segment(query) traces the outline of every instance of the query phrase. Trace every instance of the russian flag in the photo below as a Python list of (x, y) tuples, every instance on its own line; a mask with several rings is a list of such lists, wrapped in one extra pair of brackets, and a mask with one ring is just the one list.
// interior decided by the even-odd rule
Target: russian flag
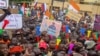
[(24, 15), (25, 13), (25, 3), (23, 3), (20, 9), (20, 14)]
[(35, 9), (37, 6), (37, 0), (35, 0), (34, 7)]
[(69, 8), (68, 6), (68, 10), (72, 10), (78, 13), (80, 10), (80, 8), (77, 4), (77, 3), (72, 0), (70, 2)]
[(46, 3), (43, 3), (41, 7), (42, 7), (42, 11), (44, 11), (44, 13), (47, 9), (47, 7)]

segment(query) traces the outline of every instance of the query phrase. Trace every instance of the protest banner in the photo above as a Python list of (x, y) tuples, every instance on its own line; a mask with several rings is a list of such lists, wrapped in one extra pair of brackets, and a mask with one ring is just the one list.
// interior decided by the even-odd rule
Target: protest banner
[(47, 31), (48, 34), (53, 36), (58, 37), (59, 36), (62, 24), (60, 21), (58, 21), (47, 19), (43, 19), (40, 29), (41, 33), (43, 31)]
[(95, 17), (94, 24), (94, 30), (100, 31), (100, 15), (96, 15)]
[(82, 15), (79, 14), (74, 12), (75, 11), (69, 10), (66, 16), (69, 16), (67, 17), (77, 22), (77, 24), (80, 20), (82, 16)]
[(3, 9), (7, 9), (9, 5), (7, 4), (9, 4), (9, 0), (0, 0), (0, 8)]
[[(22, 15), (20, 14), (12, 14), (8, 16), (4, 19), (9, 21), (9, 24), (4, 28), (7, 29), (21, 29), (22, 27)], [(0, 29), (1, 29), (4, 23), (4, 21), (0, 22)], [(1, 13), (0, 15), (2, 15)]]

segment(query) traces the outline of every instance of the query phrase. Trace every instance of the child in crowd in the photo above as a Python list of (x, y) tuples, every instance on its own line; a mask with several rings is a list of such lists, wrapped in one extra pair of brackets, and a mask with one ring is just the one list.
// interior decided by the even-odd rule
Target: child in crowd
[[(43, 18), (44, 14), (43, 13), (42, 15), (43, 11), (42, 12), (40, 8), (40, 12), (39, 9), (32, 9), (31, 18), (33, 19), (27, 19), (27, 21), (24, 21), (24, 25), (22, 29), (14, 30), (12, 36), (11, 40), (10, 38), (9, 40), (9, 36), (3, 35), (5, 34), (1, 35), (0, 36), (0, 56), (100, 56), (100, 41), (99, 41), (100, 39), (98, 31), (94, 31), (87, 25), (91, 23), (91, 21), (85, 22), (83, 21), (88, 19), (85, 18), (84, 16), (84, 20), (80, 20), (80, 22), (78, 23), (65, 17), (62, 17), (63, 21), (60, 21), (63, 23), (62, 26), (59, 37), (60, 38), (47, 34), (47, 31), (40, 32), (40, 27), (41, 21)], [(39, 16), (38, 18), (37, 11), (41, 14)], [(56, 19), (57, 17), (58, 19), (58, 15), (54, 15)], [(59, 43), (57, 43), (57, 38), (59, 41)], [(64, 16), (63, 12), (60, 16), (62, 15)], [(62, 11), (59, 10), (61, 14)]]

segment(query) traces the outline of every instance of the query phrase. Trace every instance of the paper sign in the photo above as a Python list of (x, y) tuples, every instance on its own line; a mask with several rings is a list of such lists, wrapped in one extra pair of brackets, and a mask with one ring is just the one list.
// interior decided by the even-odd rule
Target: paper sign
[(1, 28), (0, 30), (0, 34), (1, 36), (4, 32)]
[(82, 16), (82, 15), (79, 14), (74, 12), (75, 11), (69, 10), (66, 16), (67, 16), (71, 19), (77, 22), (77, 24), (80, 20)]
[(0, 0), (0, 8), (3, 9), (7, 9), (8, 7), (8, 3), (9, 5), (8, 0)]
[(48, 34), (54, 36), (58, 37), (59, 36), (62, 24), (60, 21), (58, 21), (47, 19), (43, 19), (40, 29), (41, 33), (43, 31), (47, 31)]
[[(4, 19), (9, 21), (9, 24), (4, 28), (7, 29), (21, 29), (22, 27), (22, 15), (20, 14), (12, 14), (8, 16)], [(1, 22), (0, 23), (0, 28), (1, 30), (4, 23), (4, 21), (3, 21)], [(0, 13), (0, 15), (1, 15), (1, 14)]]

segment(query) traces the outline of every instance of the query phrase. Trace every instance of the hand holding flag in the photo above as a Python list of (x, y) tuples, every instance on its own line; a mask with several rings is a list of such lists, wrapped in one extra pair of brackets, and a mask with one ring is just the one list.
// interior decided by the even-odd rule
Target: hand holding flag
[(76, 2), (75, 2), (72, 0), (70, 0), (70, 4), (68, 8), (69, 10), (73, 10), (74, 12), (78, 13), (80, 9)]
[(91, 34), (91, 32), (93, 31), (89, 30), (87, 32), (87, 37), (89, 38)]
[(9, 23), (9, 21), (8, 20), (4, 20), (4, 24), (2, 28), (2, 29), (6, 29), (5, 28)]
[(0, 35), (2, 35), (4, 31), (3, 32), (3, 28), (4, 30), (5, 28), (9, 23), (9, 21), (8, 20), (4, 20), (4, 23), (2, 29), (0, 29)]

